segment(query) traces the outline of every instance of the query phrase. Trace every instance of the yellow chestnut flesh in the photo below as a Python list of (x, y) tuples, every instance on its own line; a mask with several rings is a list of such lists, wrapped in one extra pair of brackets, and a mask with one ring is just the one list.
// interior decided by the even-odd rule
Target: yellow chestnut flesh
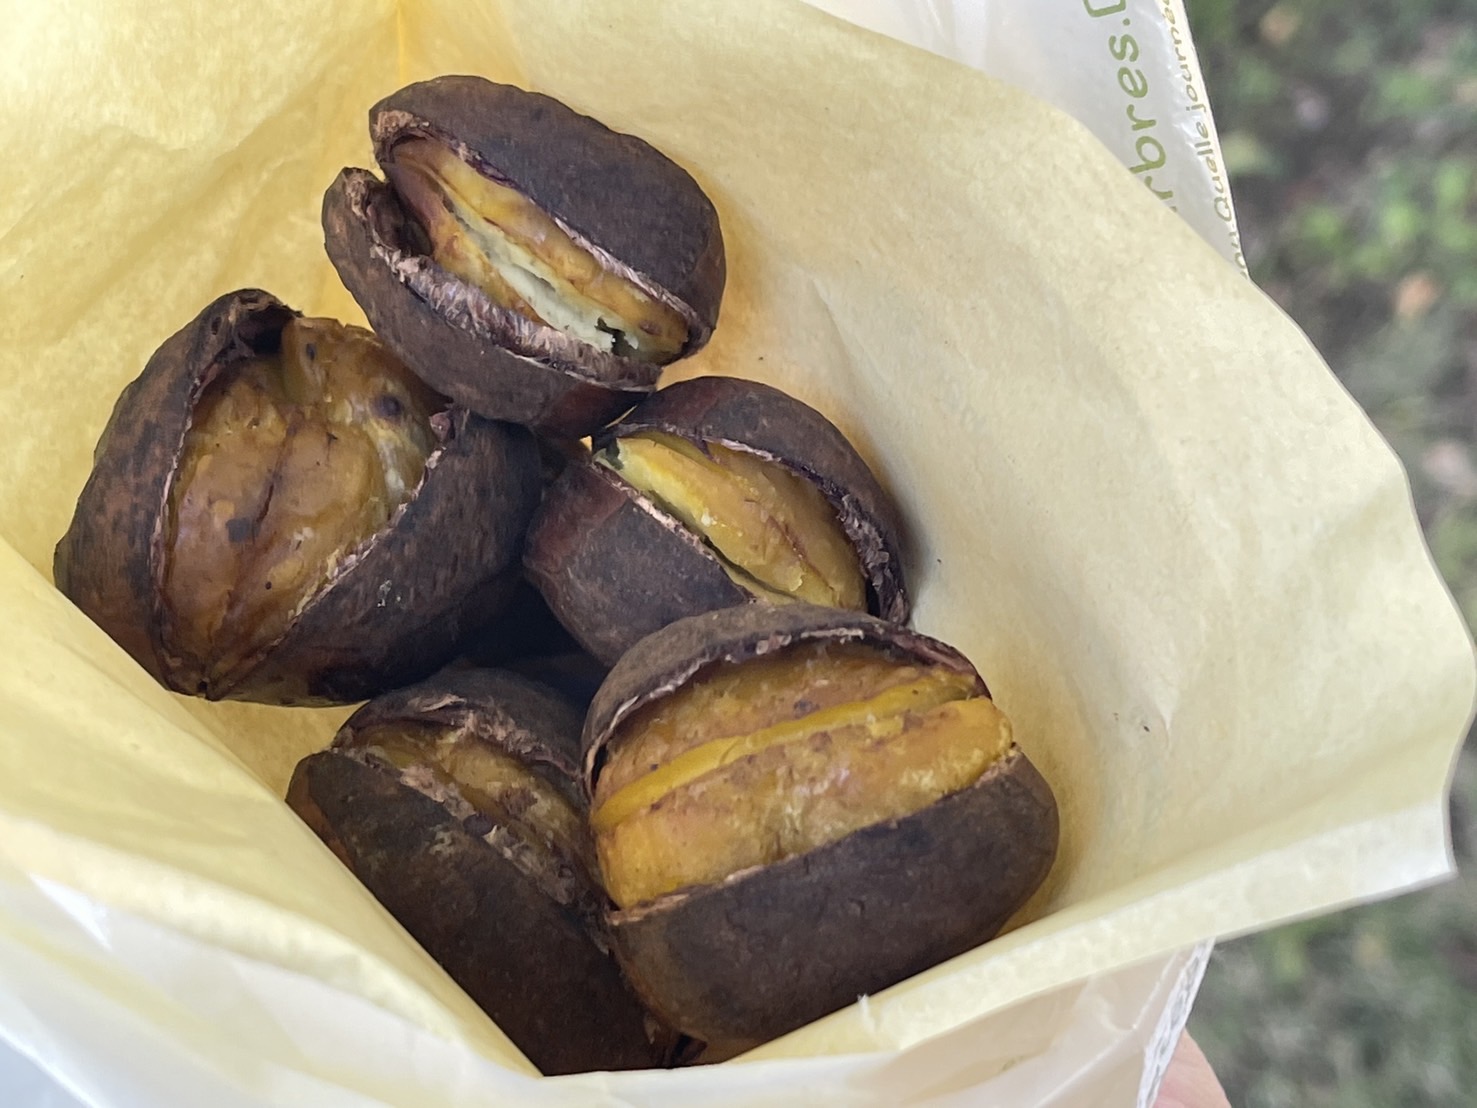
[(493, 302), (597, 348), (644, 362), (663, 363), (678, 357), (688, 339), (688, 325), (679, 313), (646, 293), (632, 281), (606, 268), (591, 252), (578, 244), (548, 215), (516, 190), (484, 176), (442, 143), (428, 139), (411, 139), (397, 144), (389, 174), (396, 189), (424, 227), (432, 243), (432, 258), (443, 268), (485, 292)]
[(975, 782), (1011, 745), (1010, 723), (988, 698), (978, 695), (971, 677), (949, 669), (905, 663), (867, 646), (804, 644), (742, 665), (720, 668), (634, 715), (611, 741), (611, 755), (597, 783), (592, 825), (605, 886), (618, 906), (631, 907), (684, 887), (711, 884), (743, 870), (770, 864), (827, 845), (860, 828), (911, 814)]
[(345, 559), (389, 522), (418, 486), (436, 442), (429, 420), (441, 403), (366, 331), (319, 319), (295, 319), (282, 331), (280, 352), (228, 367), (207, 386), (193, 415), (170, 492), (163, 588), (166, 648), (180, 656), (209, 660), (205, 682), (212, 685), (274, 643)]
[(712, 442), (700, 447), (679, 437), (658, 432), (642, 432), (620, 438), (599, 459), (702, 537), (716, 553), (728, 574), (742, 587), (770, 601), (797, 600), (838, 608), (866, 610), (866, 589), (858, 557), (829, 502), (811, 482), (762, 457)]
[(582, 815), (556, 788), (525, 764), (480, 741), (466, 737), (463, 733), (422, 722), (385, 723), (359, 731), (354, 745), (403, 771), (418, 771), (427, 776), (415, 786), (434, 793), (437, 786), (453, 785), (458, 795), (493, 824), (528, 849), (520, 858), (562, 903), (571, 903), (588, 884), (593, 869)]

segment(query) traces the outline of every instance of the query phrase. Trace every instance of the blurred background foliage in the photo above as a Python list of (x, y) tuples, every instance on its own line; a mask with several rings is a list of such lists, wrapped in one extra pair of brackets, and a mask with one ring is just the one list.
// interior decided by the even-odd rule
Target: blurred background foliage
[[(1186, 0), (1223, 146), (1252, 277), (1300, 324), (1403, 459), (1432, 554), (1471, 626), (1477, 626), (1477, 108), (1477, 0)], [(1219, 946), (1191, 1023), (1238, 1108), (1477, 1105), (1477, 747), (1470, 735), (1453, 781), (1451, 818), (1460, 879), (1425, 891)]]

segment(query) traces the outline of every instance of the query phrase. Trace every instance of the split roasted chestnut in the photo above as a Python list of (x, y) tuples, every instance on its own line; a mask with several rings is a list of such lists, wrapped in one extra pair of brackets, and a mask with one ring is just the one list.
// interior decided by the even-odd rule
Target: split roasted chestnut
[(329, 257), (379, 335), (429, 384), (476, 412), (579, 438), (605, 424), (655, 387), (663, 366), (704, 346), (716, 323), (725, 277), (723, 245), (715, 209), (689, 174), (641, 139), (620, 134), (548, 97), (471, 76), (445, 76), (404, 88), (374, 106), (369, 117), (374, 154), (388, 181), (361, 169), (345, 169), (324, 196), (323, 223)]
[(651, 1067), (668, 1063), (679, 1039), (652, 1019), (631, 993), (608, 949), (578, 777), (579, 713), (550, 690), (506, 672), (469, 670), (442, 675), (371, 701), (346, 722), (330, 748), (299, 763), (286, 801), (409, 932), (545, 1074)]
[(531, 528), (523, 563), (553, 612), (586, 649), (609, 665), (644, 635), (686, 615), (756, 601), (817, 603), (905, 622), (910, 609), (903, 578), (898, 513), (865, 463), (837, 428), (814, 409), (775, 388), (742, 379), (702, 376), (663, 388), (598, 437), (591, 461), (568, 466), (548, 492)]
[(775, 1037), (991, 939), (1043, 881), (1056, 854), (1059, 821), (1051, 790), (1012, 739), (1011, 727), (969, 661), (941, 641), (856, 613), (796, 604), (728, 608), (679, 621), (637, 644), (617, 664), (593, 701), (584, 729), (586, 785), (602, 878), (611, 900), (616, 950), (633, 985), (651, 1007), (673, 1026), (728, 1053)]
[(56, 585), (166, 687), (189, 694), (284, 703), (343, 703), (427, 676), (498, 610), (518, 582), (518, 552), (540, 492), (538, 450), (529, 432), (454, 409), (417, 379), (367, 331), (322, 319), (306, 319), (261, 290), (241, 290), (218, 298), (160, 348), (118, 400), (54, 565)]

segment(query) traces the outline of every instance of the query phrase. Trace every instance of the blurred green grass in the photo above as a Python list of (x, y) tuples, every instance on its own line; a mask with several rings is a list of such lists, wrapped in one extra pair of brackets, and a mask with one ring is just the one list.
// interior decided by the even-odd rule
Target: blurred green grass
[[(1299, 323), (1401, 456), (1436, 563), (1472, 627), (1477, 625), (1477, 103), (1477, 0), (1303, 0), (1297, 3), (1186, 0), (1222, 140), (1252, 277)], [(1477, 746), (1470, 735), (1452, 784), (1451, 818), (1460, 878), (1435, 888), (1222, 945), (1216, 952), (1191, 1023), (1238, 1108), (1349, 1108), (1477, 1104), (1477, 867)]]

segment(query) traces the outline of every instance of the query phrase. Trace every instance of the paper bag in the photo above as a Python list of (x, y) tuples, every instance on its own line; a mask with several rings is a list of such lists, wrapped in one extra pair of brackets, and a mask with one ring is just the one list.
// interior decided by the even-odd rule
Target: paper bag
[[(6, 12), (5, 93), (23, 172), (0, 199), (1, 425), (0, 607), (7, 615), (0, 679), (0, 1030), (63, 1083), (96, 1103), (531, 1104), (965, 1103), (1010, 1087), (1005, 1103), (1126, 1104), (1146, 1091), (1138, 1057), (1074, 1086), (1063, 1077), (1134, 1040), (1071, 1014), (1121, 988), (1129, 1021), (1155, 1023), (1186, 973), (1163, 957), (1202, 941), (1430, 881), (1448, 872), (1443, 783), (1473, 699), (1472, 648), (1423, 547), (1399, 464), (1293, 326), (1078, 123), (1021, 91), (784, 0), (720, 7), (648, 2), (267, 3), (224, 9), (98, 2)], [(958, 645), (980, 668), (1063, 810), (1062, 850), (1049, 882), (1004, 937), (716, 1069), (542, 1079), (277, 800), (295, 761), (323, 745), (348, 712), (202, 703), (164, 693), (49, 586), (49, 566), (113, 399), (161, 341), (220, 291), (257, 284), (308, 312), (358, 317), (321, 254), (317, 202), (340, 165), (368, 165), (365, 108), (397, 85), (440, 72), (472, 72), (538, 89), (651, 141), (693, 172), (718, 205), (729, 250), (729, 286), (715, 340), (680, 373), (728, 372), (781, 385), (831, 415), (862, 449), (904, 507), (918, 628)]]

